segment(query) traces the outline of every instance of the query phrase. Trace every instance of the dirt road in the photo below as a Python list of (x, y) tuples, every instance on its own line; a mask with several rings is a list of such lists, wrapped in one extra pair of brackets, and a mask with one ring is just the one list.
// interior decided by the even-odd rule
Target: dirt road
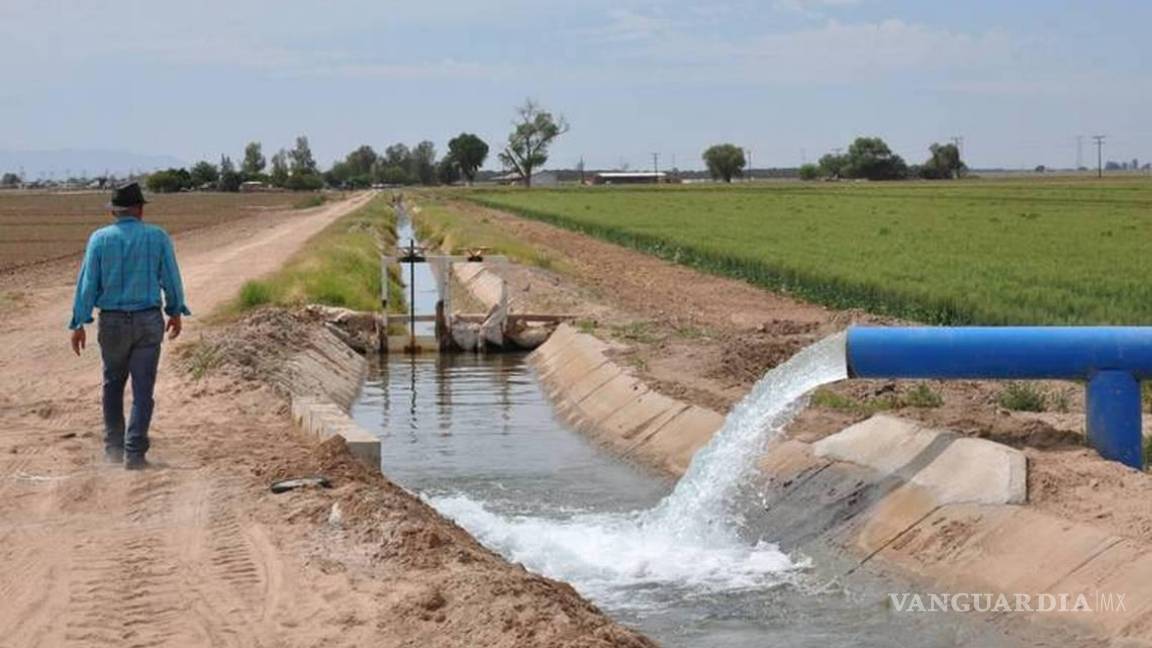
[[(215, 426), (217, 434), (227, 433), (226, 420), (212, 420), (211, 414), (173, 407), (180, 400), (171, 371), (164, 370), (157, 389), (156, 448), (151, 457), (165, 469), (136, 473), (100, 463), (99, 352), (94, 342), (80, 358), (73, 357), (66, 344), (70, 294), (69, 281), (62, 280), (33, 292), (24, 308), (6, 317), (0, 339), (0, 566), (0, 646), (60, 646), (70, 641), (93, 645), (161, 645), (182, 644), (253, 645), (284, 600), (280, 593), (294, 576), (285, 572), (270, 541), (258, 525), (240, 523), (229, 505), (230, 487), (181, 451), (181, 436)], [(292, 213), (176, 241), (188, 292), (194, 312), (205, 313), (234, 295), (244, 281), (272, 270), (310, 236), (371, 197), (367, 194), (317, 210)], [(189, 320), (188, 337), (196, 336), (196, 319)]]

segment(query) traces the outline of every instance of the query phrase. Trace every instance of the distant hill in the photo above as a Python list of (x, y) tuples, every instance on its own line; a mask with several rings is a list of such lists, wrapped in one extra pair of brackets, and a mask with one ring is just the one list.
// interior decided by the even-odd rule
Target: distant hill
[(62, 180), (69, 176), (101, 176), (105, 171), (123, 177), (131, 172), (148, 171), (161, 168), (185, 166), (186, 162), (170, 155), (139, 154), (125, 151), (90, 149), (68, 149), (44, 151), (21, 151), (0, 149), (0, 173), (10, 172), (17, 173), (23, 168), (25, 180), (31, 181), (43, 178)]

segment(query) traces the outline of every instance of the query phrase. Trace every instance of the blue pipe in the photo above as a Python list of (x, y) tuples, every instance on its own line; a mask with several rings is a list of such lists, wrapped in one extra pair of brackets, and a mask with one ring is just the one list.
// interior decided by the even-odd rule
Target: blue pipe
[(906, 328), (850, 327), (847, 338), (847, 358), (850, 377), (914, 379), (1058, 379), (1087, 381), (1087, 440), (1103, 457), (1143, 469), (1140, 380), (1152, 378), (1152, 327), (910, 327)]

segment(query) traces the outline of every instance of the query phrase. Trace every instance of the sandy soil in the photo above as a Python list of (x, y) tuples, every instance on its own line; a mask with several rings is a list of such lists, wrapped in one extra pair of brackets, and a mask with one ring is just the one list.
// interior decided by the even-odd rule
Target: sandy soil
[[(528, 310), (571, 313), (581, 318), (577, 325), (625, 345), (620, 354), (646, 382), (665, 394), (725, 413), (767, 371), (804, 346), (854, 323), (897, 323), (860, 312), (836, 311), (775, 294), (742, 282), (705, 274), (560, 228), (464, 202), (454, 202), (454, 206), (550, 253), (561, 271), (510, 265), (503, 272), (510, 283), (512, 299)], [(1152, 477), (1116, 463), (1104, 461), (1084, 446), (1083, 396), (1079, 386), (1056, 382), (1042, 384), (1052, 396), (1061, 395), (1066, 412), (1027, 413), (1006, 411), (996, 403), (1003, 384), (977, 381), (928, 381), (929, 387), (944, 399), (939, 408), (898, 407), (898, 414), (969, 435), (984, 437), (1022, 449), (1029, 461), (1029, 500), (1035, 507), (1152, 543)], [(793, 423), (788, 433), (806, 440), (817, 439), (870, 416), (866, 413), (812, 406)], [(888, 381), (847, 381), (830, 388), (832, 393), (863, 401), (907, 395), (916, 383)], [(1145, 416), (1145, 436), (1149, 434), (1149, 416)]]
[[(4, 282), (24, 295), (0, 314), (0, 602), (0, 646), (472, 646), (643, 646), (652, 644), (606, 619), (567, 586), (536, 577), (497, 558), (411, 496), (353, 463), (338, 442), (315, 447), (288, 425), (283, 398), (261, 383), (220, 373), (195, 382), (173, 366), (180, 347), (166, 349), (153, 428), (153, 469), (133, 473), (101, 462), (98, 349), (93, 345), (78, 359), (67, 349), (67, 322), (74, 263), (47, 264)], [(234, 296), (244, 281), (272, 270), (310, 236), (367, 198), (363, 195), (325, 208), (261, 216), (176, 238), (192, 310), (201, 315)], [(273, 478), (321, 472), (333, 479), (333, 489), (273, 495), (266, 488)], [(184, 344), (197, 342), (204, 324), (193, 317), (186, 326)], [(335, 503), (342, 513), (330, 523)]]

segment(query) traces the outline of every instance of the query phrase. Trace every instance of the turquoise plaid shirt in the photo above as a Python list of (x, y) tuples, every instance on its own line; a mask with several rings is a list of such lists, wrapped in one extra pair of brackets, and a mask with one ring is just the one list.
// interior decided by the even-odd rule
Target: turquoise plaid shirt
[(95, 307), (105, 310), (136, 311), (161, 307), (161, 290), (164, 294), (165, 312), (170, 316), (191, 314), (186, 305), (182, 283), (171, 240), (164, 230), (154, 225), (144, 223), (132, 216), (121, 216), (116, 223), (94, 231), (88, 242), (84, 260), (79, 274), (70, 329), (77, 329), (93, 321), (92, 312)]

